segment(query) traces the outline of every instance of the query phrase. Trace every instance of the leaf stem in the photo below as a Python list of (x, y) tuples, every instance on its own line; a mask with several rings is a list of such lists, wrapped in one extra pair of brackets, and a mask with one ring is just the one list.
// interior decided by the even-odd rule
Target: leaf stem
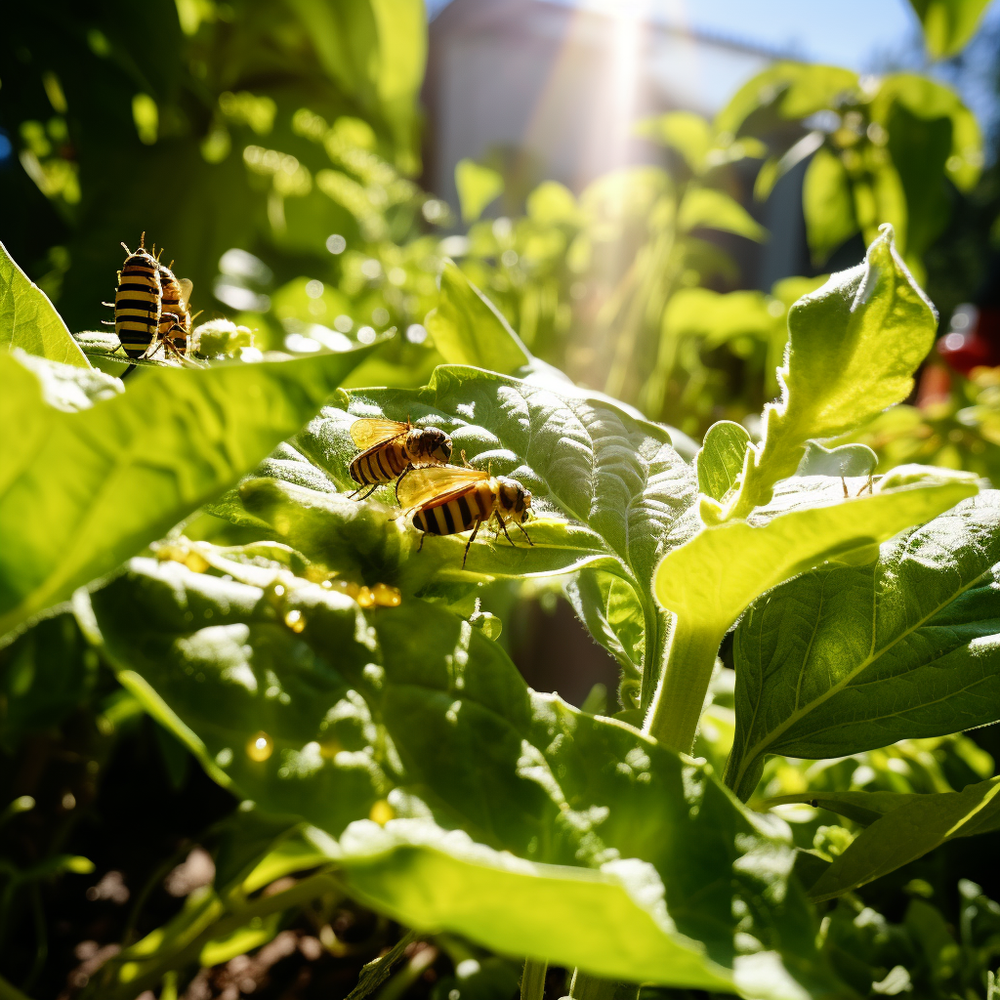
[(685, 753), (691, 752), (722, 637), (713, 629), (706, 629), (678, 618), (675, 622), (658, 686), (645, 721), (644, 731), (669, 748)]
[(548, 961), (526, 958), (522, 975), (520, 993), (521, 1000), (543, 1000), (544, 994), (546, 974), (548, 966)]

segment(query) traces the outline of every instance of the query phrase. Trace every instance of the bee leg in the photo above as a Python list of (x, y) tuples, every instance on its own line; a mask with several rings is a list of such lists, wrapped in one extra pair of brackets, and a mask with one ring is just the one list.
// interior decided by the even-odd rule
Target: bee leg
[(119, 377), (123, 380), (136, 369), (137, 366), (134, 364), (130, 364), (123, 374)]
[(529, 545), (533, 546), (533, 543), (525, 528), (523, 526), (520, 521), (514, 521), (515, 525), (519, 528), (524, 535), (527, 540)]
[(846, 481), (843, 475), (840, 476), (844, 495), (844, 498), (849, 498), (850, 495)]
[(512, 547), (516, 547), (513, 542), (509, 534), (505, 523), (498, 513), (497, 517), (497, 521), (499, 528), (503, 533)]
[(873, 493), (873, 476), (869, 474), (867, 482), (860, 488), (856, 496), (859, 496), (867, 489), (870, 495)]
[(363, 486), (349, 495), (348, 499), (353, 499), (357, 498), (359, 502), (365, 500), (377, 490), (380, 484), (377, 483), (372, 485), (364, 495), (359, 497), (357, 496), (364, 488)]
[(465, 547), (462, 563), (462, 567), (464, 570), (470, 546), (475, 539), (478, 532), (479, 528), (483, 522), (481, 518), (476, 523), (473, 529), (470, 537)]
[[(421, 532), (420, 542), (418, 546), (417, 552), (419, 553), (422, 549), (425, 540), (427, 536), (427, 532)], [(463, 567), (464, 565), (464, 559), (463, 561)]]

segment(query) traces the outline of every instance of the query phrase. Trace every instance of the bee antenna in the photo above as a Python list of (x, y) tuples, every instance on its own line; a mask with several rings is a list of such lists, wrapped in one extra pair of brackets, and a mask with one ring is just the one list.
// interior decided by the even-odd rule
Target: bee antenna
[(141, 234), (140, 245), (140, 249), (144, 249), (145, 230), (144, 232), (143, 230)]
[(132, 253), (124, 242), (121, 242), (121, 246), (125, 249), (127, 254), (131, 256), (133, 254)]
[(169, 269), (173, 270), (174, 260), (175, 259), (171, 259), (169, 266), (168, 264)]

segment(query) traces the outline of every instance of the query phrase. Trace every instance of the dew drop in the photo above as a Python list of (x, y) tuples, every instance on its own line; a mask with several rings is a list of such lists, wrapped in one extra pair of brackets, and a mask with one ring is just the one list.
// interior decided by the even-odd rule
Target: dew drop
[(285, 614), (284, 621), (287, 627), (296, 633), (300, 633), (305, 629), (306, 623), (301, 611), (297, 610), (291, 610)]
[(270, 758), (274, 748), (272, 739), (265, 732), (261, 731), (249, 739), (246, 746), (246, 751), (251, 760), (258, 762), (263, 762)]

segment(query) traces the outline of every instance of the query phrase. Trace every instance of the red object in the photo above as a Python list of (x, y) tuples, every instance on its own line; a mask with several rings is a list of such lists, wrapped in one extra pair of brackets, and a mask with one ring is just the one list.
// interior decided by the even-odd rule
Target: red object
[(936, 347), (940, 356), (953, 369), (966, 377), (974, 367), (984, 366), (995, 367), (1000, 365), (1000, 308), (990, 307), (977, 308), (973, 306), (965, 305), (958, 307), (953, 317), (950, 332), (938, 341)]

